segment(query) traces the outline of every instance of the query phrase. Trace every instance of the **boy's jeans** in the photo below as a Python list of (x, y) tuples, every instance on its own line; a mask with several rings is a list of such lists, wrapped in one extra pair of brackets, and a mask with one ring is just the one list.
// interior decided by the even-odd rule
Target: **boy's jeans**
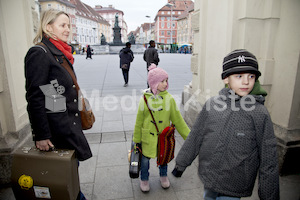
[[(150, 158), (148, 158), (143, 155), (142, 154), (141, 165), (141, 179), (142, 181), (146, 181), (149, 180), (149, 168), (150, 168), (149, 164)], [(159, 173), (161, 177), (166, 176), (167, 176), (167, 167), (169, 166), (165, 165), (161, 165), (163, 166), (159, 166)]]
[(204, 189), (204, 200), (240, 200), (240, 198), (236, 197), (223, 196), (222, 194), (215, 192), (210, 190)]

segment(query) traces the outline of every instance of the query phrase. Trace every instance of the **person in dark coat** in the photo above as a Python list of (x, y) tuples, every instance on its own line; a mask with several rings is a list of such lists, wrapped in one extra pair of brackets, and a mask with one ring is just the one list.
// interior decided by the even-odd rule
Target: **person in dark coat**
[(148, 43), (150, 44), (149, 48), (144, 51), (144, 54), (143, 58), (145, 62), (146, 60), (146, 64), (147, 70), (147, 72), (149, 67), (153, 62), (157, 66), (160, 60), (158, 54), (157, 49), (155, 49), (155, 41), (152, 40)]
[(134, 57), (133, 52), (131, 50), (131, 44), (132, 43), (128, 42), (126, 43), (126, 47), (120, 50), (119, 54), (120, 60), (120, 67), (122, 70), (123, 75), (124, 79), (125, 82), (124, 87), (127, 87), (128, 85), (129, 74), (130, 64), (133, 61)]
[(92, 58), (92, 50), (89, 44), (86, 51), (87, 52), (86, 55), (86, 59), (89, 58), (93, 59)]
[[(64, 62), (68, 64), (70, 68), (74, 71), (73, 67), (74, 59), (71, 52), (71, 48), (67, 43), (70, 32), (70, 17), (64, 12), (51, 9), (42, 14), (38, 33), (34, 40), (35, 46), (31, 47), (26, 54), (24, 62), (25, 66), (26, 90), (27, 109), (32, 130), (33, 138), (35, 142), (36, 148), (42, 151), (48, 151), (51, 147), (75, 150), (77, 159), (80, 161), (86, 160), (93, 156), (89, 145), (83, 133), (81, 123), (81, 118), (79, 110), (77, 90), (71, 77), (67, 70), (60, 64)], [(51, 89), (52, 82), (54, 89), (65, 98), (65, 109), (57, 111), (52, 111), (46, 108), (46, 97), (40, 87), (50, 85), (48, 93)], [(85, 199), (81, 191), (78, 195), (78, 199)], [(57, 90), (59, 86), (64, 90)]]

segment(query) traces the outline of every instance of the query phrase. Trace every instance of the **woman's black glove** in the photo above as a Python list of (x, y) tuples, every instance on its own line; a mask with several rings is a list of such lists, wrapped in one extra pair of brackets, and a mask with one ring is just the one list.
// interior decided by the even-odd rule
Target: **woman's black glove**
[(175, 167), (172, 172), (172, 174), (176, 177), (181, 177), (183, 173), (183, 171), (176, 170), (178, 169)]

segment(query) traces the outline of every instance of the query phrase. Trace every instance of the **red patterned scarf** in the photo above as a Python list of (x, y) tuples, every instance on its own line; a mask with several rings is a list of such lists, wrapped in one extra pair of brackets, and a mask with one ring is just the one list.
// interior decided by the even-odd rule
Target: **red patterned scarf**
[(57, 49), (58, 49), (67, 57), (71, 64), (75, 63), (74, 62), (74, 58), (71, 51), (72, 51), (71, 45), (70, 47), (67, 43), (66, 43), (60, 40), (55, 40), (51, 38), (49, 38), (49, 41), (55, 45)]

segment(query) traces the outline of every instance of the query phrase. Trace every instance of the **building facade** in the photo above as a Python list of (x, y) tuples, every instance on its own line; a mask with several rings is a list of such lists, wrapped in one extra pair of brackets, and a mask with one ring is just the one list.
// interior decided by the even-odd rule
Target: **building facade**
[(177, 23), (177, 41), (178, 45), (187, 44), (193, 44), (193, 40), (192, 21), (192, 16), (194, 9), (194, 4), (191, 4), (183, 14), (181, 15), (176, 19)]
[(176, 18), (183, 14), (186, 9), (192, 4), (193, 4), (193, 1), (173, 0), (169, 0), (168, 3), (159, 10), (154, 20), (155, 22), (155, 41), (158, 43), (169, 44), (173, 44), (177, 43), (177, 23)]
[(127, 24), (124, 19), (124, 15), (123, 11), (119, 10), (114, 8), (113, 5), (109, 5), (109, 7), (103, 7), (99, 5), (96, 5), (94, 9), (97, 13), (101, 15), (111, 26), (108, 35), (105, 35), (106, 38), (108, 38), (107, 42), (112, 42), (113, 40), (113, 28), (115, 23), (115, 19), (116, 13), (118, 16), (118, 24), (121, 29), (121, 39), (123, 43), (127, 41), (127, 33), (128, 29)]
[(71, 3), (75, 5), (76, 9), (76, 24), (77, 36), (77, 40), (81, 47), (85, 47), (88, 45), (100, 45), (101, 39), (101, 34), (107, 34), (110, 28), (110, 24), (96, 12), (93, 8), (79, 0), (70, 0)]

